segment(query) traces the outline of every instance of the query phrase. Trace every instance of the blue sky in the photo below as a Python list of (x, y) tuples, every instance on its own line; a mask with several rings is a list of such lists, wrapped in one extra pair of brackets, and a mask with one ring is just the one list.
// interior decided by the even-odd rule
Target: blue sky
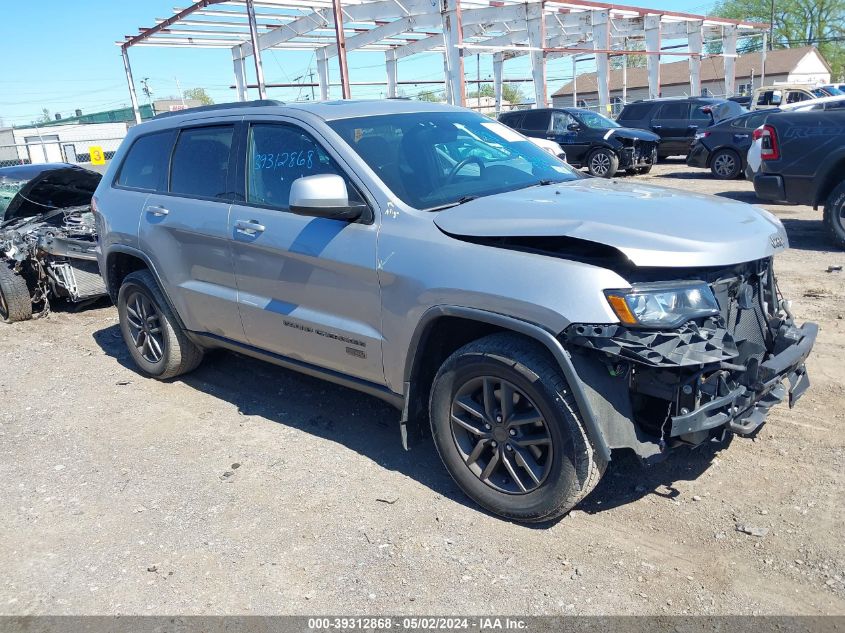
[[(186, 6), (190, 0), (30, 0), (26, 2), (5, 0), (3, 8), (3, 33), (0, 43), (5, 61), (0, 86), (0, 117), (6, 125), (25, 124), (38, 116), (42, 108), (68, 116), (77, 108), (90, 112), (118, 107), (130, 102), (119, 50), (114, 42), (144, 26), (152, 26), (155, 18), (170, 17), (175, 6)], [(183, 89), (204, 86), (217, 102), (234, 100), (232, 64), (229, 50), (133, 48), (130, 52), (136, 83), (147, 76), (156, 99), (178, 94), (177, 81)], [(265, 51), (263, 58), (267, 82), (292, 82), (315, 67), (311, 52)], [(442, 57), (438, 52), (415, 56), (399, 63), (399, 79), (442, 79)], [(383, 53), (350, 53), (349, 62), (352, 81), (380, 81), (385, 79)], [(715, 0), (616, 0), (617, 3), (704, 14), (714, 6)], [(562, 59), (547, 64), (550, 93), (571, 78), (571, 62)], [(530, 73), (527, 55), (505, 63), (505, 77), (529, 77)], [(383, 95), (384, 87), (353, 87), (353, 97), (378, 97)], [(271, 90), (269, 97), (290, 101), (311, 91)], [(491, 75), (489, 55), (481, 57), (481, 79)], [(473, 79), (476, 73), (476, 63), (473, 57), (466, 59), (465, 72)], [(408, 87), (404, 90), (410, 95), (432, 86)], [(528, 93), (531, 85), (524, 84), (523, 92)]]

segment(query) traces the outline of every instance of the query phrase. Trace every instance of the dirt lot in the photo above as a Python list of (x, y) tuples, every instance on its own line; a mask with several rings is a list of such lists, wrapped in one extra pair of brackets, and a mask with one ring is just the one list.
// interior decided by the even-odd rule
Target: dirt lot
[[(729, 448), (677, 452), (668, 462), (645, 471), (629, 458), (614, 461), (601, 485), (576, 511), (552, 526), (529, 528), (490, 517), (469, 502), (448, 478), (431, 445), (406, 453), (400, 449), (397, 412), (372, 398), (229, 353), (214, 353), (196, 373), (166, 385), (140, 376), (132, 369), (119, 334), (115, 309), (102, 306), (0, 329), (0, 470), (3, 538), (0, 542), (0, 612), (8, 614), (510, 613), (519, 614), (707, 613), (845, 614), (845, 455), (843, 449), (845, 414), (845, 272), (826, 272), (828, 266), (845, 264), (845, 253), (830, 250), (817, 212), (808, 208), (771, 205), (786, 225), (793, 248), (776, 262), (782, 289), (793, 301), (797, 319), (819, 321), (822, 332), (809, 364), (813, 386), (794, 411), (779, 405), (756, 440), (735, 439)], [(706, 174), (678, 163), (662, 165), (641, 181), (755, 201), (749, 182), (717, 183)], [(762, 538), (737, 532), (738, 524), (769, 530)]]

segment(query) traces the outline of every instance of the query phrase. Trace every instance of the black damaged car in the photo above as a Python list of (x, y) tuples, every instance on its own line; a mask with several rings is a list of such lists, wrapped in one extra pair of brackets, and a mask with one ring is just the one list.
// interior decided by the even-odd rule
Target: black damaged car
[(508, 112), (500, 115), (499, 121), (527, 136), (551, 139), (565, 148), (568, 163), (577, 167), (586, 167), (591, 175), (596, 177), (611, 178), (621, 169), (633, 174), (647, 174), (656, 162), (660, 137), (654, 133), (639, 129), (625, 128), (610, 119), (590, 110), (575, 108), (550, 108)]
[(31, 319), (35, 310), (43, 314), (50, 310), (51, 301), (62, 300), (78, 304), (98, 299), (107, 294), (96, 259), (97, 232), (91, 207), (93, 194), (101, 178), (101, 174), (70, 164), (59, 163), (15, 166), (0, 169), (0, 321), (7, 323)]

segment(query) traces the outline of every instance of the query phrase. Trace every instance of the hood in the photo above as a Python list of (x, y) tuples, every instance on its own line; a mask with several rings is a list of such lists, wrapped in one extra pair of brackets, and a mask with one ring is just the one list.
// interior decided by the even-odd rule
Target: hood
[(102, 177), (99, 173), (71, 165), (52, 164), (40, 166), (31, 166), (32, 172), (18, 167), (0, 173), (0, 183), (19, 181), (30, 178), (9, 202), (0, 220), (4, 224), (26, 217), (36, 217), (56, 209), (88, 205)]
[(605, 139), (614, 136), (621, 138), (635, 139), (643, 141), (656, 142), (660, 140), (659, 135), (649, 131), (641, 129), (624, 127), (622, 128), (609, 128), (605, 135)]
[(481, 198), (438, 212), (434, 221), (441, 230), (450, 235), (480, 238), (505, 237), (569, 237), (609, 246), (621, 252), (636, 266), (657, 267), (694, 267), (731, 265), (767, 257), (786, 249), (788, 242), (784, 228), (774, 215), (757, 207), (713, 196), (694, 194), (653, 186), (611, 180), (587, 178), (554, 185), (533, 187)]

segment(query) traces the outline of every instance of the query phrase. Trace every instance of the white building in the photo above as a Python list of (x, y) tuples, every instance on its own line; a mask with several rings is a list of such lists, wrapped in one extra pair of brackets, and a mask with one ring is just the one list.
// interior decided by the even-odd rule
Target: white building
[(89, 162), (90, 146), (100, 147), (107, 156), (116, 151), (128, 130), (127, 122), (110, 123), (56, 125), (37, 127), (17, 128), (13, 130), (14, 142), (17, 147), (18, 158), (23, 162), (37, 163), (64, 162), (74, 163)]
[[(767, 52), (765, 80), (766, 86), (778, 83), (829, 83), (831, 79), (831, 68), (815, 47), (809, 47), (775, 50)], [(553, 106), (572, 106), (574, 90), (579, 104), (586, 107), (598, 106), (599, 100), (596, 73), (586, 73), (577, 76), (577, 81), (566, 84), (552, 95)], [(689, 61), (660, 64), (660, 97), (690, 96), (690, 78)], [(736, 60), (735, 84), (733, 95), (748, 94), (761, 85), (762, 57), (760, 51), (738, 56)], [(716, 56), (702, 59), (701, 78), (702, 96), (725, 96), (724, 58)], [(648, 73), (647, 68), (627, 68), (625, 103), (649, 98)], [(623, 104), (623, 72), (621, 68), (609, 72), (610, 95), (612, 103)]]

